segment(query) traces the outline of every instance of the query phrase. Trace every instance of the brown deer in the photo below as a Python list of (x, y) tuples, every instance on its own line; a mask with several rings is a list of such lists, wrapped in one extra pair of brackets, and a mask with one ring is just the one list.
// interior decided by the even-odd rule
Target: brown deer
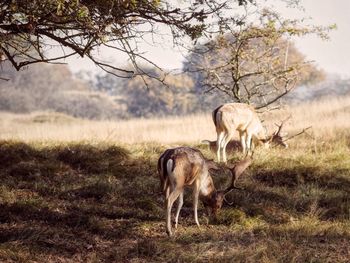
[[(207, 160), (200, 151), (189, 147), (179, 147), (172, 149), (167, 149), (160, 157), (158, 161), (158, 171), (162, 189), (165, 195), (166, 207), (166, 231), (169, 236), (172, 236), (171, 223), (171, 211), (174, 201), (179, 198), (178, 206), (175, 217), (175, 228), (177, 228), (179, 215), (183, 204), (183, 196), (185, 186), (191, 186), (193, 189), (193, 205), (195, 222), (199, 226), (198, 216), (197, 212), (198, 202), (199, 198), (205, 207), (211, 209), (213, 215), (216, 216), (217, 211), (221, 208), (226, 194), (234, 189), (234, 183), (231, 183), (231, 186), (224, 190), (216, 191), (212, 178), (209, 173), (209, 170), (214, 169), (216, 170), (220, 168), (211, 160)], [(237, 178), (249, 166), (250, 162), (242, 167), (239, 162), (235, 167), (230, 169), (232, 175), (232, 179)]]
[[(261, 144), (268, 148), (272, 141), (281, 145), (283, 145), (283, 139), (280, 134), (280, 130), (272, 135), (268, 137), (264, 128), (254, 108), (248, 104), (240, 103), (229, 103), (220, 106), (213, 111), (212, 116), (216, 129), (217, 135), (217, 139), (216, 143), (217, 147), (216, 151), (218, 162), (220, 162), (222, 157), (222, 161), (226, 163), (227, 162), (226, 151), (227, 146), (232, 139), (236, 130), (239, 133), (241, 145), (243, 153), (251, 152), (254, 147)], [(282, 129), (283, 122), (281, 126)]]

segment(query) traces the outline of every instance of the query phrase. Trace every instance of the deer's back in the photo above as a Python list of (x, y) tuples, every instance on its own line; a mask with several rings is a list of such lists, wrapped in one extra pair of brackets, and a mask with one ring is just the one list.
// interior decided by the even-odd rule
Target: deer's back
[(241, 103), (229, 103), (223, 105), (215, 110), (214, 109), (213, 116), (213, 120), (215, 111), (215, 122), (217, 129), (225, 130), (229, 129), (232, 130), (232, 129), (240, 131), (244, 131), (248, 128), (256, 125), (260, 123), (259, 119), (253, 107), (247, 104)]
[(158, 169), (163, 177), (160, 179), (165, 181), (165, 178), (169, 176), (168, 172), (168, 161), (172, 160), (171, 172), (175, 172), (176, 179), (179, 183), (183, 183), (186, 185), (191, 185), (195, 179), (206, 169), (206, 166), (204, 157), (200, 151), (189, 147), (177, 147), (179, 148), (168, 149), (163, 153), (158, 161)]

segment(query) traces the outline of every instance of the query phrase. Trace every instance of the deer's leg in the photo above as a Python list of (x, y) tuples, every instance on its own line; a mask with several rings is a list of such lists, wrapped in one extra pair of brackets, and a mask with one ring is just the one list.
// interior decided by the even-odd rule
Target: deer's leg
[(247, 135), (246, 142), (246, 146), (249, 154), (251, 151), (252, 136), (252, 134), (248, 133)]
[(172, 234), (171, 227), (171, 210), (174, 202), (178, 197), (181, 193), (181, 190), (183, 190), (176, 187), (170, 194), (167, 200), (166, 201), (167, 206), (166, 209), (166, 231), (169, 236), (173, 235)]
[(220, 153), (222, 148), (222, 144), (224, 137), (224, 132), (218, 132), (217, 137), (217, 144), (216, 142), (217, 150), (217, 157), (219, 163), (221, 159), (220, 157)]
[(227, 163), (226, 148), (228, 143), (229, 143), (233, 136), (233, 133), (229, 132), (228, 132), (224, 138), (223, 143), (223, 162), (226, 163)]
[(179, 215), (180, 213), (180, 211), (183, 205), (183, 198), (184, 194), (182, 191), (180, 195), (179, 196), (178, 203), (177, 212), (176, 210), (175, 224), (175, 228), (177, 228)]
[(246, 146), (245, 133), (243, 132), (241, 132), (239, 133), (242, 147), (243, 154), (247, 153), (246, 152)]
[(228, 136), (227, 132), (224, 132), (223, 139), (222, 137), (220, 148), (221, 146), (221, 160), (222, 162), (226, 162), (226, 154), (225, 150), (226, 152), (225, 147), (226, 137)]
[(169, 198), (170, 192), (170, 187), (167, 187), (165, 191), (165, 199), (167, 200)]
[(194, 184), (193, 197), (194, 198), (193, 201), (194, 216), (196, 224), (199, 226), (200, 226), (198, 219), (198, 215), (197, 211), (198, 205), (199, 195), (200, 183), (197, 179)]

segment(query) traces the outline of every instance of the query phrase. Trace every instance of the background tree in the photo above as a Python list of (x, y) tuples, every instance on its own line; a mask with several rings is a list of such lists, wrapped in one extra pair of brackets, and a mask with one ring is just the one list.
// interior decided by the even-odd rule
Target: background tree
[(0, 87), (0, 111), (6, 111), (18, 113), (27, 113), (37, 111), (53, 111), (66, 114), (77, 117), (93, 119), (103, 119), (120, 118), (125, 117), (125, 109), (122, 104), (113, 96), (109, 96), (102, 92), (92, 91), (88, 83), (76, 78), (70, 71), (67, 65), (57, 65), (37, 64), (33, 65), (26, 70), (18, 72), (6, 61), (1, 66), (3, 76), (10, 81), (2, 81)]
[[(195, 111), (195, 96), (193, 92), (193, 82), (191, 78), (185, 74), (172, 75), (168, 75), (164, 83), (167, 86), (153, 78), (146, 77), (146, 80), (152, 88), (146, 90), (143, 85), (144, 79), (139, 76), (131, 79), (127, 79), (119, 80), (110, 76), (108, 73), (97, 77), (94, 85), (98, 91), (106, 91), (111, 95), (120, 98), (118, 102), (124, 104), (128, 117), (150, 117), (155, 116), (182, 115), (192, 113)], [(158, 78), (162, 78), (162, 71), (144, 67), (143, 70)]]
[(246, 21), (248, 16), (244, 16), (238, 26), (224, 34), (220, 34), (213, 40), (197, 46), (188, 57), (188, 61), (184, 66), (186, 70), (194, 74), (197, 85), (202, 92), (213, 92), (229, 101), (242, 102), (252, 104), (258, 109), (266, 107), (276, 102), (294, 88), (297, 84), (301, 85), (322, 79), (324, 74), (309, 62), (294, 46), (290, 39), (295, 36), (315, 33), (323, 37), (327, 37), (325, 33), (330, 28), (312, 27), (302, 26), (301, 21), (284, 19), (271, 10), (265, 9), (260, 12), (256, 12), (257, 19), (253, 22)]

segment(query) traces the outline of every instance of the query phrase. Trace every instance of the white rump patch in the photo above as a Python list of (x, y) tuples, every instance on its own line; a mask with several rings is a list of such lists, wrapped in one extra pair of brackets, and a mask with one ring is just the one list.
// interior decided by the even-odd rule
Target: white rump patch
[(170, 158), (167, 162), (167, 173), (169, 177), (173, 172), (174, 161), (171, 159)]

